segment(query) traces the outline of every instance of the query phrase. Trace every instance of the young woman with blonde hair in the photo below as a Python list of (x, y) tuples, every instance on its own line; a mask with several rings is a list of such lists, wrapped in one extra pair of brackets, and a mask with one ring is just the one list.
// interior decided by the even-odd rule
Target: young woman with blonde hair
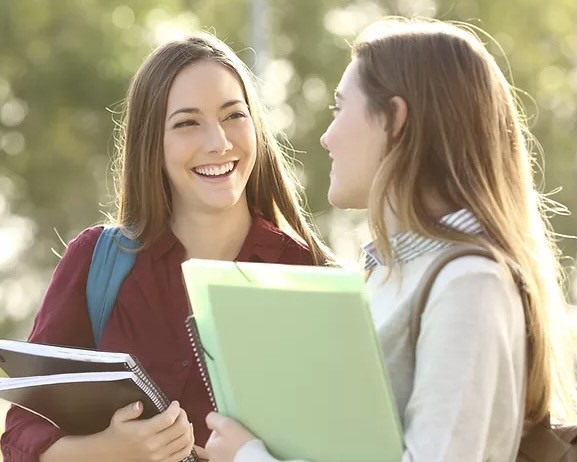
[(117, 225), (127, 237), (138, 241), (139, 247), (135, 263), (122, 285), (99, 345), (95, 345), (87, 309), (86, 282), (93, 251), (103, 228), (97, 225), (84, 231), (70, 243), (53, 276), (28, 341), (133, 353), (172, 402), (168, 410), (150, 419), (138, 420), (143, 408), (137, 404), (118, 410), (107, 429), (94, 435), (78, 436), (66, 435), (52, 424), (25, 410), (13, 407), (8, 413), (1, 445), (5, 462), (42, 461), (179, 461), (190, 453), (194, 441), (189, 420), (194, 424), (197, 445), (203, 446), (210, 433), (204, 420), (211, 407), (209, 396), (196, 362), (184, 323), (189, 310), (179, 265), (188, 258), (202, 258), (305, 265), (326, 263), (332, 257), (309, 224), (299, 199), (299, 189), (285, 153), (273, 136), (256, 93), (252, 74), (230, 48), (213, 36), (199, 34), (185, 40), (168, 43), (153, 51), (134, 76), (129, 90), (121, 136)]
[[(402, 462), (513, 462), (516, 457), (525, 420), (540, 422), (549, 415), (562, 419), (575, 415), (574, 359), (566, 349), (565, 302), (560, 286), (561, 272), (557, 259), (558, 253), (546, 215), (548, 202), (534, 189), (532, 141), (509, 83), (472, 28), (433, 20), (391, 18), (367, 28), (353, 46), (352, 59), (337, 87), (334, 120), (320, 140), (332, 160), (328, 198), (338, 208), (367, 209), (374, 242), (366, 247), (367, 288), (377, 332), (382, 344), (403, 428), (406, 447)], [(213, 412), (206, 420), (215, 432), (207, 447), (212, 462), (274, 462), (259, 439), (232, 420)], [(496, 259), (465, 255), (447, 264), (435, 279), (421, 322), (416, 348), (410, 340), (411, 307), (416, 290), (428, 266), (448, 247), (472, 243), (489, 249)]]

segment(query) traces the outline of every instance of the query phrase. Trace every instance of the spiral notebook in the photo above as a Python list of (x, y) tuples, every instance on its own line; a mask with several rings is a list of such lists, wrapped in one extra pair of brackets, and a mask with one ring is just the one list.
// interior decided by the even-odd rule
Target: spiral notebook
[(220, 412), (236, 419), (263, 440), (272, 455), (282, 460), (299, 459), (314, 462), (400, 462), (403, 450), (401, 427), (387, 372), (364, 291), (364, 279), (359, 272), (345, 269), (199, 260), (188, 260), (181, 265), (193, 314), (187, 320), (188, 329), (215, 408)]
[[(137, 359), (130, 354), (99, 351), (0, 339), (0, 367), (7, 377), (0, 379), (0, 397), (43, 417), (69, 434), (84, 435), (96, 433), (107, 428), (114, 413), (120, 408), (138, 401), (143, 402), (143, 412), (140, 418), (149, 418), (167, 409), (170, 403), (166, 396), (148, 375)], [(186, 461), (194, 460), (192, 455)]]

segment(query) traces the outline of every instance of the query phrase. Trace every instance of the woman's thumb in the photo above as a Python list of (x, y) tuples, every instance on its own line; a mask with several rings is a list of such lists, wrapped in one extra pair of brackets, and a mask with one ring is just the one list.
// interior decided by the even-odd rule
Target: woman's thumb
[(113, 420), (120, 422), (125, 422), (136, 419), (141, 415), (143, 411), (143, 404), (139, 401), (119, 409), (114, 413)]

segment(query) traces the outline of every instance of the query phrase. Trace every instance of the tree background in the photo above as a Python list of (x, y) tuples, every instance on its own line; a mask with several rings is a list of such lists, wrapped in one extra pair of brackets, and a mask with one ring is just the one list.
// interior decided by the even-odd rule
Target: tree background
[[(210, 30), (231, 45), (250, 66), (255, 67), (255, 53), (251, 48), (251, 29), (258, 29), (265, 38), (269, 60), (258, 54), (263, 97), (270, 109), (274, 126), (285, 131), (296, 150), (309, 204), (325, 237), (343, 254), (354, 256), (360, 214), (343, 215), (331, 209), (326, 199), (329, 161), (318, 140), (331, 119), (327, 106), (349, 57), (347, 41), (368, 23), (384, 14), (423, 15), (470, 21), (493, 34), (507, 55), (498, 59), (503, 66), (510, 65), (517, 86), (531, 96), (523, 96), (533, 131), (545, 150), (545, 191), (563, 188), (553, 197), (575, 211), (577, 196), (575, 184), (576, 131), (575, 59), (576, 55), (575, 1), (557, 0), (546, 7), (536, 0), (522, 0), (496, 3), (489, 0), (415, 1), (261, 0), (266, 23), (253, 26), (250, 0), (179, 0), (119, 2), (115, 0), (61, 0), (55, 3), (42, 0), (0, 0), (0, 336), (23, 335), (39, 302), (58, 257), (50, 250), (63, 251), (58, 235), (66, 242), (82, 229), (103, 219), (102, 210), (110, 210), (112, 183), (109, 170), (113, 147), (113, 111), (123, 99), (130, 77), (153, 46), (193, 30)], [(563, 235), (575, 235), (575, 218), (567, 215), (553, 219), (556, 231)], [(577, 249), (574, 239), (560, 238), (560, 244), (566, 256), (573, 257)]]
[[(67, 242), (82, 229), (103, 220), (102, 211), (110, 210), (112, 183), (109, 170), (114, 144), (112, 114), (124, 97), (131, 76), (148, 52), (157, 44), (195, 30), (209, 30), (232, 46), (246, 63), (260, 71), (262, 95), (270, 109), (274, 126), (286, 132), (301, 164), (299, 171), (306, 188), (309, 205), (324, 236), (344, 258), (355, 259), (364, 221), (360, 213), (344, 214), (331, 209), (326, 199), (329, 161), (318, 140), (331, 119), (327, 106), (349, 57), (348, 42), (367, 24), (385, 14), (420, 15), (468, 21), (486, 30), (499, 42), (507, 57), (497, 57), (502, 66), (510, 65), (517, 86), (531, 96), (522, 96), (533, 130), (545, 150), (545, 192), (563, 188), (553, 197), (575, 212), (577, 200), (575, 161), (576, 155), (576, 9), (575, 0), (555, 0), (546, 4), (536, 0), (512, 0), (504, 3), (491, 0), (400, 0), (396, 1), (292, 0), (260, 0), (261, 24), (251, 20), (251, 0), (147, 0), (129, 1), (107, 0), (0, 0), (0, 337), (22, 338), (26, 335), (58, 257), (64, 247), (58, 236)], [(575, 235), (575, 216), (565, 215), (553, 218), (554, 230), (565, 236)], [(566, 257), (576, 256), (576, 241), (564, 236), (559, 242)], [(267, 53), (257, 53), (250, 49), (255, 31), (264, 37)]]

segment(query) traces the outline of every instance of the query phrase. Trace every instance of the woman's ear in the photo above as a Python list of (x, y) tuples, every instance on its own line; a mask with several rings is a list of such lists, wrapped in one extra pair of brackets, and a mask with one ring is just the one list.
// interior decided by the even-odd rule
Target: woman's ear
[(392, 130), (392, 134), (393, 138), (397, 138), (401, 132), (406, 122), (408, 114), (408, 109), (406, 101), (402, 98), (398, 96), (395, 96), (390, 99), (389, 103), (393, 109), (392, 113), (394, 114)]

